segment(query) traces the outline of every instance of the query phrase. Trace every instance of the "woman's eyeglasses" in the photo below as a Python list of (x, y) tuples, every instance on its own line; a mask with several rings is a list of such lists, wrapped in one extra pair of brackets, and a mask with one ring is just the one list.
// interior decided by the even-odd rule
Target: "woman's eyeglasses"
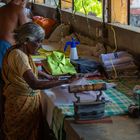
[(42, 40), (37, 40), (33, 42), (40, 44), (44, 41)]
[(43, 40), (37, 40), (33, 41), (31, 41), (29, 42), (35, 46), (37, 46), (41, 44)]

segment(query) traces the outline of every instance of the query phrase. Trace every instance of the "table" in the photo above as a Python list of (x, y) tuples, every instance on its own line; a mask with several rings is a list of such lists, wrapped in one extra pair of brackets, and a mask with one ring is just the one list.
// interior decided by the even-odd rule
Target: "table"
[[(126, 116), (115, 116), (111, 117), (112, 121), (112, 123), (104, 123), (84, 124), (76, 124), (72, 118), (65, 118), (64, 121), (64, 129), (66, 133), (66, 140), (139, 140), (140, 138), (140, 118), (137, 119), (131, 118), (125, 115)], [(44, 111), (47, 107), (46, 116), (47, 120), (51, 125), (51, 120), (53, 116), (53, 108), (60, 103), (71, 103), (71, 98), (72, 100), (73, 96), (74, 95), (65, 93), (62, 94), (60, 93), (59, 88), (56, 87), (55, 92), (56, 90), (55, 95), (52, 94), (52, 90), (50, 90), (42, 91), (43, 94), (42, 95), (43, 99), (46, 104), (46, 106), (44, 103)], [(64, 99), (65, 97), (65, 101)]]
[(67, 140), (139, 140), (140, 138), (140, 118), (138, 119), (134, 119), (130, 118), (127, 116), (113, 116), (112, 119), (112, 123), (103, 123), (85, 124), (75, 124), (73, 120), (69, 119), (65, 119), (64, 124), (64, 129), (66, 132), (66, 136)]

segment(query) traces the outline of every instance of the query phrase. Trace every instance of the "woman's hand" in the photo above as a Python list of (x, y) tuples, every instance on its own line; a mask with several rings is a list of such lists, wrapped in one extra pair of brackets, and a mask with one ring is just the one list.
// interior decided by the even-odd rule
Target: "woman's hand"
[(54, 76), (47, 74), (45, 74), (45, 78), (47, 78), (49, 80), (54, 80), (56, 78)]
[(44, 78), (49, 80), (53, 80), (58, 79), (56, 77), (48, 74), (42, 71), (38, 71), (38, 73), (39, 77)]
[(68, 78), (67, 82), (70, 84), (71, 83), (80, 79), (81, 78), (76, 76), (78, 75), (73, 75), (69, 78)]

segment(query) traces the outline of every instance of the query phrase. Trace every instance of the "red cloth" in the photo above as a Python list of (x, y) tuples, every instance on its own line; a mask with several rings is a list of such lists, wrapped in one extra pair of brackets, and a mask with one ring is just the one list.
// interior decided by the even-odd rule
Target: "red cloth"
[(53, 30), (53, 28), (56, 23), (56, 21), (52, 19), (43, 17), (41, 16), (34, 16), (33, 18), (33, 22), (34, 22), (40, 25), (45, 31), (45, 32), (47, 38), (51, 33)]

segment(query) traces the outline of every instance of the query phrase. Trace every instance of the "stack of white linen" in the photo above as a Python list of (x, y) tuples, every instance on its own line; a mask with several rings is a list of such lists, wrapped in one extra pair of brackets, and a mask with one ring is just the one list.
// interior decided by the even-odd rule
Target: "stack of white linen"
[(131, 71), (130, 73), (133, 74), (131, 73), (135, 71), (133, 70), (137, 70), (137, 66), (135, 65), (133, 56), (127, 52), (123, 51), (118, 52), (105, 54), (101, 54), (101, 56), (100, 57), (104, 67), (106, 70), (107, 71), (113, 71), (114, 68), (115, 70), (121, 72), (119, 71), (123, 72), (121, 71), (125, 72), (126, 69), (128, 71), (126, 72)]

